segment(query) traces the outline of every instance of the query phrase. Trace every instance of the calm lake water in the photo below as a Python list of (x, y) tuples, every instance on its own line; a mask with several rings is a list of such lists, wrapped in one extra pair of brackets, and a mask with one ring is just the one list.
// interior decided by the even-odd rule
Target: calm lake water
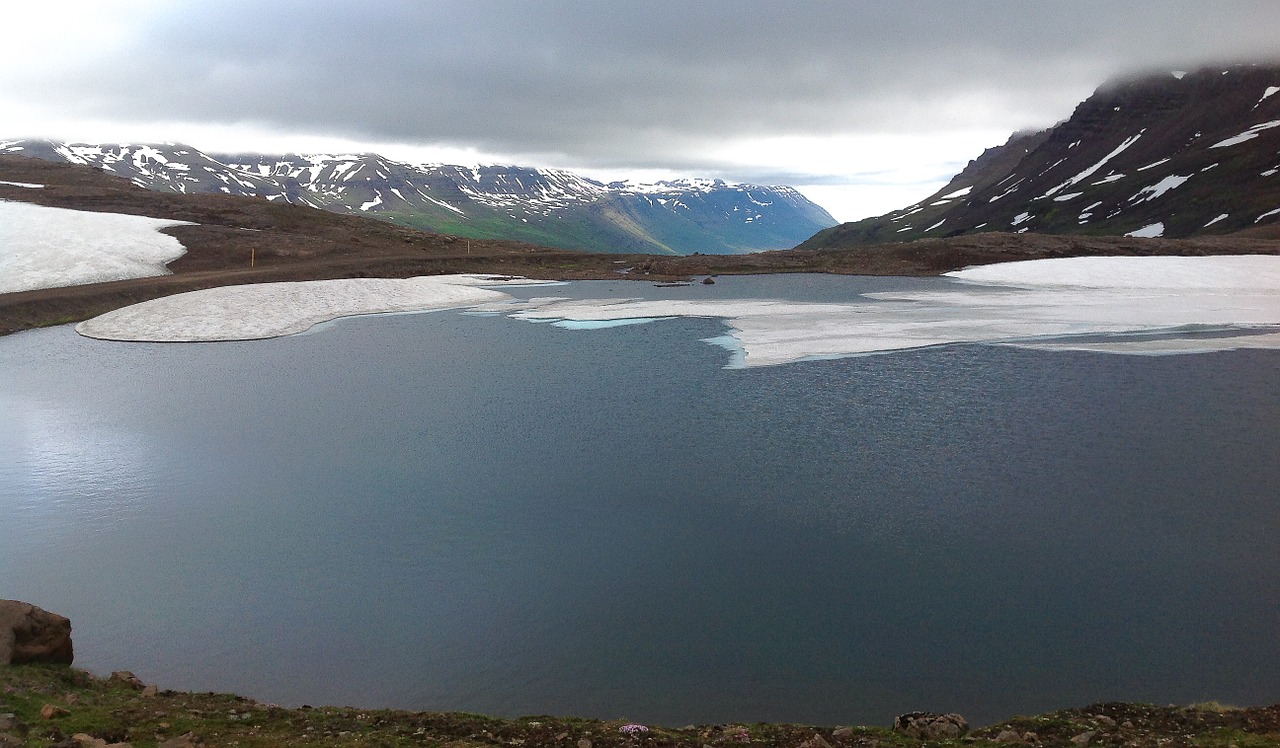
[[(883, 723), (908, 710), (959, 711), (977, 722), (1106, 700), (1276, 702), (1280, 686), (1280, 353), (1263, 350), (1148, 358), (968, 345), (731, 371), (726, 351), (700, 341), (725, 333), (720, 320), (684, 319), (600, 330), (568, 330), (500, 317), (439, 313), (345, 319), (303, 336), (239, 344), (124, 344), (87, 340), (62, 327), (0, 338), (0, 597), (24, 599), (73, 618), (78, 664), (99, 673), (128, 668), (168, 689), (233, 690), (267, 701), (523, 714), (562, 713), (670, 724), (763, 720)], [(926, 288), (937, 279), (727, 278), (712, 288), (661, 289), (620, 282), (510, 291), (531, 295), (740, 295), (825, 300), (860, 290)]]

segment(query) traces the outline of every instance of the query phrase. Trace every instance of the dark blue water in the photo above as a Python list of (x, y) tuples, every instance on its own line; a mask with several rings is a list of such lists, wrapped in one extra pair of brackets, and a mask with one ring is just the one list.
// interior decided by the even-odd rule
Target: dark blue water
[[(0, 338), (0, 597), (24, 599), (73, 618), (78, 664), (98, 672), (129, 668), (169, 689), (234, 690), (274, 702), (585, 715), (671, 724), (749, 720), (883, 723), (910, 709), (962, 712), (975, 722), (1104, 700), (1276, 702), (1280, 682), (1280, 353), (1248, 351), (1157, 358), (1042, 352), (968, 345), (749, 370), (726, 370), (727, 352), (699, 341), (725, 332), (721, 321), (691, 319), (592, 331), (443, 312), (343, 320), (306, 336), (246, 343), (155, 345), (86, 341), (64, 327)], [(529, 290), (525, 295), (764, 294), (816, 299), (932, 281), (853, 279), (727, 279), (712, 289), (650, 289), (622, 283)]]

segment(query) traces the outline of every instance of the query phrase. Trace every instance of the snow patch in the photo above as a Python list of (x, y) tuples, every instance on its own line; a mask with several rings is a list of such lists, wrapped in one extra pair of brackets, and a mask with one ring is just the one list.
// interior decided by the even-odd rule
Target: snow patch
[(1254, 125), (1244, 132), (1210, 146), (1210, 148), (1219, 148), (1233, 146), (1256, 138), (1263, 131), (1277, 127), (1280, 127), (1280, 120), (1275, 120)]
[[(993, 203), (1007, 196), (1016, 192), (1019, 186), (1026, 179), (1024, 178), (1019, 180), (1009, 187), (1002, 193), (989, 199), (989, 203)], [(1002, 180), (1001, 184), (1003, 184)]]
[(1073, 177), (1047, 191), (1041, 198), (1050, 197), (1064, 189), (1072, 186), (1089, 178), (1099, 170), (1107, 163), (1134, 144), (1145, 132), (1145, 128), (1137, 134), (1125, 139), (1122, 143), (1096, 163)]
[(1280, 87), (1272, 86), (1265, 89), (1264, 93), (1255, 106), (1255, 107), (1263, 101), (1280, 91)]
[(954, 199), (968, 195), (972, 190), (974, 186), (968, 186), (942, 196), (939, 198), (945, 200)]
[(1169, 191), (1185, 183), (1192, 175), (1180, 176), (1182, 175), (1170, 175), (1155, 184), (1146, 187), (1133, 195), (1130, 199), (1131, 202), (1141, 203), (1156, 199), (1160, 197)]
[(944, 218), (926, 229), (925, 230), (926, 232), (931, 231), (943, 225), (946, 219)]
[(71, 210), (0, 200), (0, 293), (67, 286), (170, 274), (165, 265), (183, 255), (186, 250), (174, 237), (159, 233), (159, 229), (191, 223), (127, 215)]
[(1017, 226), (1033, 217), (1029, 212), (1023, 212), (1014, 217), (1010, 225), (1013, 226)]
[(7, 181), (0, 181), (0, 185), (32, 189), (41, 189), (45, 187), (45, 185), (41, 184)]
[(1063, 202), (1071, 200), (1084, 194), (1083, 192), (1073, 192), (1054, 197), (1053, 200), (1059, 202)]
[(1128, 237), (1147, 238), (1156, 238), (1162, 236), (1165, 228), (1163, 222), (1157, 222), (1143, 227), (1134, 231), (1124, 234)]
[[(1133, 354), (1182, 353), (1243, 347), (1280, 348), (1280, 256), (1240, 257), (1091, 257), (996, 264), (949, 273), (954, 282), (929, 291), (872, 293), (844, 303), (813, 303), (774, 299), (677, 299), (673, 300), (536, 298), (520, 302), (495, 289), (510, 283), (481, 276), (439, 276), (403, 280), (365, 279), (266, 284), (212, 289), (171, 296), (113, 312), (80, 324), (77, 330), (88, 336), (130, 340), (219, 340), (257, 338), (300, 332), (320, 321), (353, 314), (456, 308), (579, 329), (650, 322), (674, 316), (725, 319), (729, 334), (706, 341), (734, 351), (731, 367), (750, 367), (959, 343), (979, 343)], [(1200, 333), (1207, 326), (1217, 333), (1209, 338)]]
[(1170, 161), (1172, 158), (1165, 158), (1158, 161), (1136, 169), (1136, 171), (1140, 172), (1148, 170), (1154, 168)]
[(420, 193), (424, 198), (433, 203), (461, 215), (465, 215), (464, 211), (457, 207), (444, 201), (432, 197), (420, 191)]
[(244, 340), (260, 339), (301, 333), (324, 321), (355, 315), (462, 308), (511, 299), (509, 295), (486, 287), (509, 285), (531, 285), (536, 283), (523, 278), (499, 278), (477, 275), (453, 275), (403, 279), (365, 278), (255, 284), (214, 288), (168, 296), (119, 309), (80, 323), (75, 330), (86, 337), (125, 341), (180, 342)]
[(1229, 214), (1225, 213), (1219, 215), (1204, 225), (1204, 228), (1206, 228), (1229, 217)]
[[(650, 319), (675, 316), (723, 318), (730, 336), (706, 341), (733, 350), (732, 369), (959, 343), (1031, 345), (1052, 350), (1077, 349), (1081, 336), (1106, 337), (1098, 352), (1139, 354), (1184, 353), (1242, 347), (1280, 348), (1280, 256), (1173, 258), (1129, 257), (1079, 258), (996, 264), (949, 273), (958, 283), (937, 291), (869, 293), (855, 302), (819, 304), (779, 300), (648, 300), (634, 299), (536, 300), (487, 306), (483, 309), (530, 321)], [(1190, 326), (1212, 326), (1220, 335), (1206, 338)]]
[(1255, 223), (1261, 222), (1263, 220), (1271, 216), (1275, 215), (1280, 214), (1280, 207), (1262, 214), (1255, 219)]

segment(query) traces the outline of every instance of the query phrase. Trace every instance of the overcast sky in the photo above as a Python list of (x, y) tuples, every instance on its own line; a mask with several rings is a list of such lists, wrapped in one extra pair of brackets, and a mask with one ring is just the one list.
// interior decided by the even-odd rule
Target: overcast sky
[(1280, 60), (1280, 3), (1275, 0), (669, 0), (508, 0), (299, 1), (241, 0), (44, 0), (6, 5), (0, 57), (0, 137), (45, 137), (83, 141), (185, 142), (207, 151), (375, 151), (410, 162), (509, 163), (570, 169), (601, 178), (699, 176), (797, 186), (843, 221), (884, 212), (930, 194), (986, 147), (1002, 143), (1014, 130), (1052, 126), (1109, 77), (1152, 69), (1190, 69), (1206, 63)]

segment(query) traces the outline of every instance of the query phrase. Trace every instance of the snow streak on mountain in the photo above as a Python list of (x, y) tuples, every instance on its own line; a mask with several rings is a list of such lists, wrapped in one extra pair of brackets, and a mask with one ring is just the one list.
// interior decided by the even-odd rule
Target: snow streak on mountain
[(801, 246), (808, 248), (849, 246), (992, 231), (1178, 238), (1243, 232), (1258, 237), (1280, 235), (1280, 66), (1248, 65), (1188, 72), (1175, 71), (1107, 84), (1079, 106), (1069, 119), (1045, 131), (1014, 134), (1006, 144), (986, 151), (934, 195), (914, 205), (881, 216), (828, 229)]
[(373, 154), (217, 155), (181, 145), (77, 144), (29, 140), (0, 142), (0, 152), (94, 166), (150, 189), (181, 193), (217, 192), (306, 205), (331, 211), (366, 215), (436, 232), (481, 238), (511, 239), (552, 246), (600, 251), (676, 254), (749, 252), (791, 247), (836, 222), (829, 214), (793, 189), (690, 179), (653, 184), (601, 183), (565, 171), (507, 166), (408, 165)]

